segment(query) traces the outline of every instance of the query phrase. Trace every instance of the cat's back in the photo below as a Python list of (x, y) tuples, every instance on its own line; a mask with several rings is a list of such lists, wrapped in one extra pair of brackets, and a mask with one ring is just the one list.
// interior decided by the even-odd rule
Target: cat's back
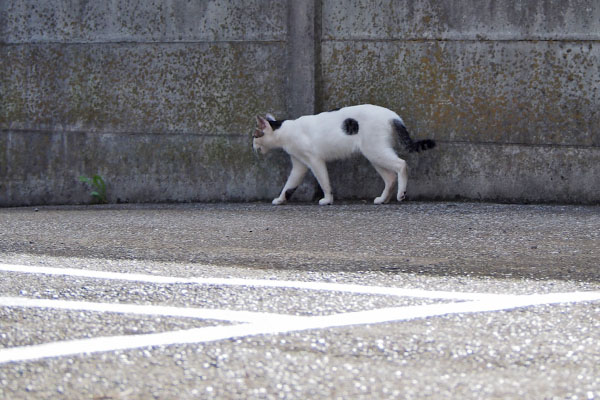
[(348, 106), (316, 115), (325, 119), (334, 119), (343, 120), (347, 118), (352, 118), (366, 120), (388, 120), (400, 117), (395, 112), (384, 107), (370, 104), (362, 104), (360, 105)]
[(352, 147), (358, 146), (360, 141), (377, 136), (388, 137), (391, 129), (390, 121), (401, 118), (394, 112), (384, 107), (368, 104), (349, 106), (313, 115), (304, 116), (297, 119), (289, 126), (289, 130), (294, 132), (296, 139), (305, 139), (309, 141), (316, 141), (331, 140), (335, 143), (341, 144), (343, 142)]
[(313, 115), (309, 115), (301, 117), (296, 120), (300, 126), (310, 127), (311, 131), (325, 129), (329, 130), (335, 126), (341, 126), (345, 123), (351, 123), (347, 120), (353, 120), (360, 124), (370, 125), (374, 123), (379, 124), (383, 123), (388, 124), (392, 119), (401, 119), (395, 112), (384, 107), (370, 104), (361, 104), (332, 110)]
[[(337, 124), (341, 124), (342, 128), (351, 127), (357, 136), (361, 136), (366, 140), (365, 136), (372, 138), (375, 136), (387, 137), (390, 133), (391, 121), (401, 118), (395, 112), (384, 107), (370, 104), (359, 105), (346, 107), (339, 110), (339, 114)], [(348, 133), (345, 128), (343, 133)]]

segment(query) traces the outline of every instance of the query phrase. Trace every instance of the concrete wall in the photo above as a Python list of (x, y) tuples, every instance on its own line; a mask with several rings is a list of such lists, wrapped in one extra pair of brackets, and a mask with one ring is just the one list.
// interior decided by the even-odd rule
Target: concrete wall
[[(160, 1), (0, 0), (0, 205), (89, 202), (89, 190), (76, 177), (98, 173), (106, 179), (111, 202), (247, 200), (270, 199), (279, 192), (290, 166), (282, 152), (260, 159), (250, 151), (254, 114), (272, 111), (277, 117), (292, 117), (351, 104), (376, 103), (399, 111), (415, 137), (435, 137), (439, 148), (419, 155), (405, 155), (410, 167), (409, 198), (600, 203), (600, 3), (594, 1), (397, 0), (393, 1), (331, 0)], [(332, 181), (337, 198), (367, 198), (377, 196), (383, 184), (366, 161), (359, 159), (331, 164)], [(304, 201), (313, 196), (314, 181), (308, 179), (296, 196)]]
[(410, 130), (418, 137), (434, 136), (440, 147), (434, 152), (410, 159), (413, 182), (409, 190), (411, 197), (440, 198), (466, 197), (473, 199), (520, 201), (600, 202), (600, 3), (596, 1), (523, 1), (504, 0), (418, 1), (348, 1), (324, 1), (322, 12), (322, 74), (321, 103), (323, 108), (342, 103), (370, 102), (383, 105), (400, 112)]

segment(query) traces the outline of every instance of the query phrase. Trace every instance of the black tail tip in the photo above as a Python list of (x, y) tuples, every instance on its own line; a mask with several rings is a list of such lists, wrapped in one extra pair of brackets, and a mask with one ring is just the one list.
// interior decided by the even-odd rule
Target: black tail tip
[(417, 152), (428, 150), (433, 148), (436, 147), (436, 143), (434, 140), (430, 139), (426, 139), (424, 140), (416, 141), (413, 146), (412, 151)]

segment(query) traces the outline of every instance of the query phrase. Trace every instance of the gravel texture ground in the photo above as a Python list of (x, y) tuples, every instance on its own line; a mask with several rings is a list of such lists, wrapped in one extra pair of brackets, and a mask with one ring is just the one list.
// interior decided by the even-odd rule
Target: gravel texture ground
[[(179, 277), (210, 277), (341, 283), (456, 292), (509, 294), (514, 295), (600, 291), (600, 207), (408, 202), (379, 207), (358, 203), (322, 207), (299, 204), (279, 207), (263, 204), (214, 204), (53, 207), (0, 209), (0, 263)], [(455, 398), (466, 399), (600, 399), (600, 301), (542, 305), (494, 312), (460, 313), (401, 321), (251, 336), (208, 342), (148, 347), (0, 363), (0, 399), (189, 399), (196, 398), (239, 399)], [(252, 286), (165, 284), (0, 271), (0, 297), (192, 308), (205, 308), (305, 316), (320, 316), (392, 307), (446, 304), (448, 300)], [(228, 321), (116, 313), (0, 306), (0, 351), (67, 340), (123, 335), (133, 335), (232, 325)]]

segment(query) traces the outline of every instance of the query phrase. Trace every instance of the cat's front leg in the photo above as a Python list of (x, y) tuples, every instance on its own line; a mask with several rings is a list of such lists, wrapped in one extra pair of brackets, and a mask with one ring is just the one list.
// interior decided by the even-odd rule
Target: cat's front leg
[(328, 197), (327, 194), (325, 197), (319, 200), (319, 205), (329, 205), (333, 204), (333, 196), (331, 193)]
[(280, 205), (285, 203), (289, 199), (290, 199), (296, 189), (300, 184), (306, 173), (308, 169), (308, 167), (296, 158), (291, 156), (292, 165), (292, 169), (286, 183), (283, 188), (279, 197), (275, 198), (271, 203), (275, 205)]
[(273, 198), (272, 204), (275, 205), (280, 205), (285, 203), (287, 198), (280, 196), (274, 199)]

